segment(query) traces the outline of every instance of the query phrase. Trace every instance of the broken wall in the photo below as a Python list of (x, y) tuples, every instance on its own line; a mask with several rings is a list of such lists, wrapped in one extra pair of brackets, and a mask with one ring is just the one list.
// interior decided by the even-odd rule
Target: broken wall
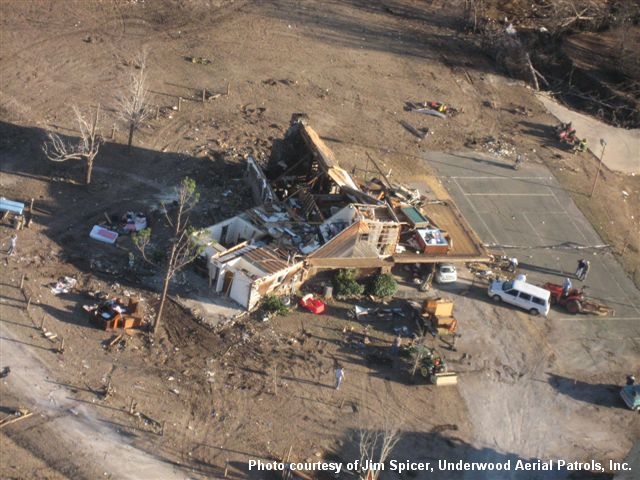
[(396, 247), (399, 241), (401, 229), (401, 224), (386, 222), (366, 222), (368, 228), (368, 232), (359, 236), (359, 241), (366, 242), (377, 250), (380, 256), (389, 256), (395, 253)]
[(249, 156), (247, 162), (246, 178), (251, 190), (253, 199), (256, 205), (264, 205), (268, 207), (272, 204), (275, 199), (275, 195), (262, 169), (253, 157)]
[(213, 240), (223, 245), (228, 246), (235, 245), (244, 240), (255, 240), (263, 237), (267, 234), (256, 227), (248, 221), (242, 218), (242, 216), (237, 216), (214, 225), (205, 229)]
[(303, 263), (299, 262), (282, 271), (273, 274), (267, 277), (261, 279), (252, 286), (247, 307), (250, 310), (256, 307), (264, 296), (271, 294), (286, 295), (291, 295), (298, 291), (302, 284), (306, 279), (306, 274)]

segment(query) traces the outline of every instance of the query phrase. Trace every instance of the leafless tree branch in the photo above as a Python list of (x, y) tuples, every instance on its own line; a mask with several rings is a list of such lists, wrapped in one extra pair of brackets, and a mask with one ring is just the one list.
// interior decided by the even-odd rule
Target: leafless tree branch
[(117, 101), (119, 114), (122, 120), (128, 124), (129, 128), (128, 148), (131, 149), (134, 132), (151, 113), (148, 104), (147, 69), (147, 51), (143, 49), (140, 52), (135, 66), (130, 75), (129, 81), (117, 97)]
[[(358, 430), (357, 437), (361, 465), (367, 461), (370, 463), (384, 463), (388, 458), (399, 441), (401, 437), (401, 432), (398, 424), (386, 417), (384, 423), (381, 429), (375, 430), (366, 427)], [(377, 479), (381, 470), (376, 469), (362, 472), (362, 478), (370, 478)]]
[(85, 117), (80, 111), (78, 107), (74, 105), (73, 109), (80, 134), (77, 144), (70, 141), (66, 142), (57, 134), (53, 132), (48, 132), (42, 148), (48, 160), (56, 162), (64, 162), (70, 160), (81, 160), (85, 162), (86, 172), (85, 183), (90, 184), (94, 160), (102, 143), (102, 139), (97, 129), (97, 124), (99, 115), (100, 105), (97, 106), (95, 116), (90, 120)]

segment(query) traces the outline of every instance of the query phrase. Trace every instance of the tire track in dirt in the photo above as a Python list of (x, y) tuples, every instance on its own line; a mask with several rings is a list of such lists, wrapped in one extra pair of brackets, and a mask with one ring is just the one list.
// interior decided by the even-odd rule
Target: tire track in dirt
[[(102, 217), (103, 212), (112, 210), (117, 207), (120, 207), (127, 198), (135, 199), (140, 202), (140, 190), (134, 188), (136, 184), (145, 186), (159, 193), (167, 190), (168, 186), (150, 179), (131, 173), (125, 172), (119, 169), (113, 169), (106, 167), (95, 166), (93, 170), (110, 175), (111, 181), (108, 188), (112, 188), (111, 185), (118, 185), (118, 182), (112, 180), (122, 177), (127, 178), (130, 182), (123, 183), (120, 189), (129, 196), (114, 194), (112, 198), (116, 199), (109, 202), (103, 203), (98, 202), (98, 206), (92, 201), (93, 208), (90, 209), (85, 207), (82, 212), (82, 218), (86, 219)], [(56, 213), (55, 217), (47, 226), (50, 238), (55, 241), (58, 236), (65, 233), (69, 230), (69, 225), (77, 222), (78, 218), (78, 212), (74, 210), (70, 211)], [(129, 197), (132, 191), (135, 192), (136, 197)], [(93, 184), (94, 188), (98, 188), (99, 181)]]
[[(460, 391), (467, 403), (478, 444), (487, 448), (473, 452), (471, 461), (500, 461), (503, 453), (518, 452), (519, 458), (553, 458), (555, 445), (562, 442), (562, 431), (548, 427), (549, 421), (541, 422), (541, 418), (560, 415), (552, 424), (562, 425), (562, 409), (555, 397), (549, 398), (546, 371), (555, 358), (555, 353), (546, 340), (544, 320), (539, 317), (532, 317), (506, 307), (485, 303), (472, 305), (465, 299), (458, 303), (464, 304), (464, 310), (470, 321), (464, 323), (471, 336), (463, 334), (459, 349), (466, 349), (465, 343), (479, 340), (485, 352), (496, 352), (490, 357), (480, 358), (477, 353), (471, 358), (475, 362), (481, 362), (481, 368), (471, 376), (465, 375), (460, 383)], [(483, 319), (481, 324), (474, 319)]]
[[(74, 478), (93, 478), (106, 471), (118, 478), (133, 480), (145, 476), (157, 478), (181, 479), (185, 476), (176, 468), (154, 458), (133, 446), (129, 437), (117, 433), (97, 416), (92, 408), (81, 402), (73, 400), (72, 395), (68, 388), (58, 385), (53, 385), (46, 379), (51, 378), (51, 373), (44, 359), (17, 339), (4, 323), (0, 321), (0, 332), (3, 337), (0, 352), (3, 364), (11, 364), (12, 374), (6, 381), (11, 391), (11, 395), (20, 399), (20, 403), (33, 409), (45, 419), (39, 422), (35, 432), (46, 432), (45, 436), (54, 439), (57, 445), (67, 445), (67, 451), (77, 451), (78, 462), (73, 461), (74, 456), (64, 455), (64, 471), (68, 471), (72, 464), (76, 474)], [(26, 437), (32, 429), (21, 429), (17, 426), (5, 432), (15, 431), (12, 435), (23, 437), (22, 442), (27, 442)], [(60, 459), (46, 457), (45, 461), (54, 465), (60, 464)], [(13, 316), (23, 316), (22, 312), (14, 309)], [(136, 465), (135, 475), (130, 467)], [(28, 375), (20, 374), (29, 371)]]

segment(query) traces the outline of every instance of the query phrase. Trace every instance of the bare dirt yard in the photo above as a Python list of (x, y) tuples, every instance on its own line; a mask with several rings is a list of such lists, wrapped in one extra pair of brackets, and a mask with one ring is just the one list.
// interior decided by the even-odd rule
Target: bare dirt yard
[[(148, 268), (127, 269), (132, 243), (127, 237), (112, 247), (89, 239), (91, 227), (108, 216), (141, 210), (153, 212), (185, 175), (195, 179), (201, 194), (193, 226), (208, 226), (253, 206), (243, 178), (246, 155), (267, 159), (274, 139), (283, 137), (293, 113), (303, 112), (346, 170), (363, 171), (371, 154), (395, 181), (422, 186), (440, 199), (449, 195), (422, 155), (425, 151), (490, 153), (501, 162), (511, 162), (519, 152), (533, 165), (551, 173), (608, 246), (609, 261), (640, 285), (640, 175), (621, 174), (603, 167), (591, 197), (599, 159), (591, 153), (572, 154), (553, 140), (554, 119), (522, 81), (507, 78), (459, 26), (464, 1), (197, 1), (4, 1), (0, 3), (0, 196), (35, 204), (32, 226), (18, 232), (17, 254), (0, 258), (0, 364), (12, 370), (0, 383), (0, 413), (6, 421), (21, 406), (34, 414), (0, 428), (0, 478), (30, 479), (277, 478), (275, 474), (247, 470), (248, 460), (349, 461), (358, 458), (357, 431), (380, 431), (392, 423), (400, 428), (401, 438), (390, 458), (419, 462), (458, 461), (528, 462), (561, 458), (574, 462), (621, 460), (640, 437), (640, 420), (617, 397), (625, 375), (640, 372), (640, 318), (637, 288), (627, 295), (626, 313), (611, 320), (540, 319), (487, 303), (483, 286), (475, 287), (462, 267), (459, 288), (422, 294), (397, 270), (402, 286), (394, 302), (440, 294), (454, 297), (463, 335), (447, 360), (460, 373), (459, 387), (436, 387), (410, 376), (408, 361), (378, 362), (366, 353), (373, 347), (390, 348), (396, 326), (414, 327), (408, 316), (362, 323), (347, 317), (352, 304), (331, 301), (324, 316), (297, 311), (262, 323), (259, 316), (243, 315), (224, 298), (213, 298), (204, 312), (190, 310), (170, 301), (160, 333), (132, 332), (109, 346), (114, 335), (91, 326), (81, 305), (92, 303), (89, 292), (143, 297), (150, 318), (158, 302), (162, 274)], [(105, 142), (97, 155), (91, 186), (85, 186), (82, 163), (49, 163), (40, 148), (47, 130), (78, 138), (72, 106), (90, 117), (100, 104), (98, 127)], [(143, 48), (146, 52), (152, 113), (135, 132), (131, 152), (127, 148), (128, 127), (118, 117), (117, 99)], [(611, 471), (591, 473), (564, 468), (550, 472), (434, 472), (433, 478), (611, 478)], [(175, 299), (211, 298), (205, 280), (189, 269), (177, 276), (170, 292)], [(406, 102), (443, 101), (461, 112), (444, 120), (404, 110)], [(50, 287), (65, 274), (79, 281), (74, 290), (54, 296)], [(333, 388), (335, 363), (344, 365), (347, 377), (340, 391)], [(427, 478), (427, 472), (383, 472), (385, 478)], [(3, 250), (14, 230), (5, 222), (0, 227)], [(420, 141), (401, 122), (430, 132)], [(324, 278), (308, 287), (322, 293)], [(42, 325), (57, 338), (43, 337)]]

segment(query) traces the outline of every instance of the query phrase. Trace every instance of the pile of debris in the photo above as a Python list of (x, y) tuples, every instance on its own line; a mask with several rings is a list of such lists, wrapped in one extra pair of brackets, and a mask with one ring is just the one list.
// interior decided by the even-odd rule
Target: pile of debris
[(510, 143), (503, 139), (497, 139), (492, 136), (488, 136), (481, 140), (481, 147), (485, 150), (491, 153), (500, 157), (510, 157), (516, 154), (516, 149), (514, 145)]

